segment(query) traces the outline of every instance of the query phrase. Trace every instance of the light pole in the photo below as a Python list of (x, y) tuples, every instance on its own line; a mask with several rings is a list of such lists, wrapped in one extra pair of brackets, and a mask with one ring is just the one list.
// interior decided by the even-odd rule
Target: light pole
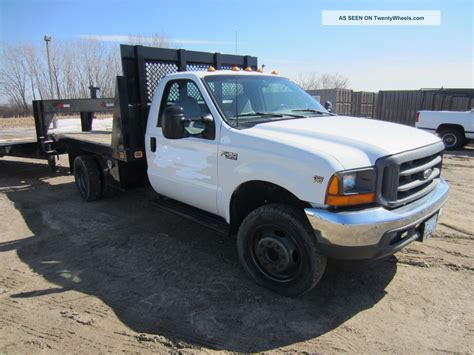
[(44, 39), (46, 46), (47, 59), (48, 63), (49, 74), (50, 84), (50, 88), (51, 98), (54, 99), (54, 91), (52, 73), (51, 66), (50, 53), (49, 44), (52, 38), (51, 36), (46, 35), (45, 34)]

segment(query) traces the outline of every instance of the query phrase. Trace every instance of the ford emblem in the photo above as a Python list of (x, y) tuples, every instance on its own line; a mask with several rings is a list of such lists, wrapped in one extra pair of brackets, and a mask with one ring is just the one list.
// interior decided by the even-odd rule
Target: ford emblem
[(426, 169), (423, 173), (423, 178), (424, 180), (428, 179), (431, 175), (433, 171), (433, 169), (429, 168), (430, 169)]

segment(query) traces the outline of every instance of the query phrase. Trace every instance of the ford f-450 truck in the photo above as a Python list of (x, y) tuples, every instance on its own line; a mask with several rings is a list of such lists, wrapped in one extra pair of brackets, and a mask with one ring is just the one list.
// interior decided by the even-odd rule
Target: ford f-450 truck
[[(259, 284), (287, 296), (297, 296), (309, 291), (319, 282), (325, 270), (327, 258), (350, 260), (374, 260), (390, 255), (414, 241), (424, 241), (434, 232), (442, 206), (447, 200), (449, 187), (441, 176), (444, 144), (437, 136), (410, 127), (374, 120), (332, 115), (294, 82), (275, 74), (261, 73), (255, 57), (131, 46), (121, 46), (123, 73), (117, 80), (112, 132), (94, 132), (43, 134), (38, 137), (51, 154), (68, 154), (79, 192), (86, 202), (100, 198), (106, 186), (115, 186), (123, 189), (148, 182), (161, 197), (157, 202), (165, 208), (215, 228), (222, 226), (237, 239), (237, 248), (241, 263), (250, 277)], [(36, 127), (48, 127), (51, 117), (48, 102), (35, 102)], [(65, 106), (57, 104), (55, 113)]]

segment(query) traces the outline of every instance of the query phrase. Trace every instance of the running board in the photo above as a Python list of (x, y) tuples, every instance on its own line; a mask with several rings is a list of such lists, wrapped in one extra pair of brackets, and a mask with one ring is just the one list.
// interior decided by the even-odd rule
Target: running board
[(229, 235), (230, 230), (229, 226), (223, 218), (189, 205), (180, 202), (166, 197), (160, 197), (160, 198), (151, 200), (154, 206), (158, 207), (158, 208), (195, 222), (215, 231), (221, 234)]

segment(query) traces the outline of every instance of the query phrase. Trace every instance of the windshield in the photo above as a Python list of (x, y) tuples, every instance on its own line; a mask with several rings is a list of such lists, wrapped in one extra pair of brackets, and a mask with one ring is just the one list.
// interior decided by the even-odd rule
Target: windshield
[(268, 122), (269, 120), (299, 118), (326, 115), (330, 115), (319, 102), (290, 80), (283, 77), (230, 75), (212, 75), (204, 78), (211, 94), (225, 116), (226, 120), (232, 125), (250, 123)]

